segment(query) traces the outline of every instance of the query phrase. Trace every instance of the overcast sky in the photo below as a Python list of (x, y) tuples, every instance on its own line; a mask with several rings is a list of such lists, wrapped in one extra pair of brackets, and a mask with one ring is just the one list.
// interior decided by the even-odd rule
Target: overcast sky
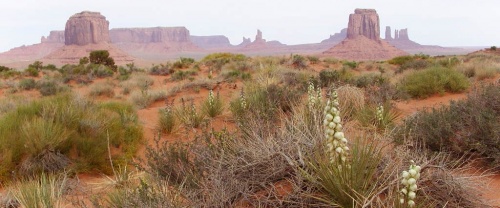
[(346, 27), (348, 22), (348, 16), (356, 8), (375, 8), (380, 16), (381, 35), (384, 35), (385, 26), (390, 26), (394, 29), (408, 28), (410, 39), (422, 44), (449, 46), (483, 46), (500, 45), (500, 0), (356, 0), (196, 0), (40, 0), (0, 0), (0, 52), (19, 46), (39, 43), (41, 36), (48, 35), (50, 30), (64, 30), (65, 23), (71, 15), (85, 10), (101, 12), (110, 23), (110, 28), (172, 26), (184, 26), (190, 30), (191, 35), (226, 35), (233, 44), (239, 44), (244, 36), (254, 39), (257, 29), (261, 30), (266, 40), (278, 40), (286, 44), (317, 43)]

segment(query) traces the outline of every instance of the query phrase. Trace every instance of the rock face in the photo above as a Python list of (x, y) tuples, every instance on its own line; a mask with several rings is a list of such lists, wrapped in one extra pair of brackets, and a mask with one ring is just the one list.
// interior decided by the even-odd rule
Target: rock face
[(155, 27), (153, 28), (122, 28), (114, 29), (110, 30), (109, 35), (112, 43), (154, 43), (177, 42), (190, 42), (190, 32), (184, 27)]
[(334, 45), (339, 43), (347, 37), (347, 28), (343, 28), (339, 33), (335, 33), (334, 35), (330, 35), (330, 37), (329, 38), (322, 41), (321, 43), (326, 43)]
[(229, 39), (225, 36), (221, 35), (217, 35), (215, 36), (190, 36), (191, 41), (198, 47), (205, 49), (225, 48), (233, 47), (231, 46)]
[(380, 39), (380, 34), (379, 17), (375, 9), (356, 9), (354, 14), (350, 14), (349, 19), (347, 34), (347, 38), (353, 39), (359, 36), (363, 36), (368, 38), (372, 40), (379, 41)]
[[(244, 45), (240, 44), (241, 45), (242, 45), (241, 51), (245, 51), (254, 50), (256, 51), (269, 50), (286, 46), (278, 41), (267, 41), (264, 39), (263, 38), (262, 32), (259, 30), (257, 30), (257, 32), (255, 40), (252, 42)], [(244, 37), (243, 42), (247, 41), (246, 40)], [(249, 38), (248, 41), (250, 41)]]
[(236, 46), (241, 47), (243, 47), (253, 42), (250, 40), (252, 39), (243, 37), (242, 42), (238, 45)]
[(46, 36), (42, 36), (41, 41), (41, 43), (65, 43), (65, 32), (63, 31), (50, 31), (50, 32), (49, 36), (45, 37)]
[(385, 37), (386, 42), (388, 40), (392, 40), (391, 30), (390, 26), (386, 26)]
[(103, 15), (98, 12), (94, 12), (84, 11), (85, 12), (78, 13), (70, 17), (66, 23), (65, 30), (65, 45), (77, 45), (84, 46), (82, 45), (92, 44), (109, 43), (109, 23)]
[(379, 17), (375, 10), (371, 9), (356, 9), (354, 14), (349, 15), (349, 22), (347, 30), (347, 36), (345, 40), (326, 51), (323, 54), (343, 59), (356, 60), (385, 60), (397, 56), (406, 55), (407, 53), (392, 46), (385, 41), (380, 39)]

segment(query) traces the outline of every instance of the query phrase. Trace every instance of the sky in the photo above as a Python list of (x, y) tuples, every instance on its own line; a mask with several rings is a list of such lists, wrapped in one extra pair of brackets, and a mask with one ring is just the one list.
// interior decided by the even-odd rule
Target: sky
[(226, 35), (232, 44), (239, 44), (243, 37), (255, 38), (257, 28), (261, 30), (265, 40), (278, 40), (285, 44), (318, 43), (347, 26), (349, 14), (357, 8), (365, 8), (376, 9), (380, 17), (381, 35), (384, 36), (385, 26), (391, 26), (392, 30), (408, 28), (409, 38), (421, 44), (448, 46), (485, 46), (500, 45), (500, 0), (354, 0), (178, 0), (32, 0), (0, 0), (0, 53), (15, 47), (39, 43), (41, 36), (47, 36), (51, 30), (64, 30), (66, 21), (71, 15), (84, 11), (96, 11), (105, 16), (110, 23), (110, 28), (185, 26), (192, 35)]

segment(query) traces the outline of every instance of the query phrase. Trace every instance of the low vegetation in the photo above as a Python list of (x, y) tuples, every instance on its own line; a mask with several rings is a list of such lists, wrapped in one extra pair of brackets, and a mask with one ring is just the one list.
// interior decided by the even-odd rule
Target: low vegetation
[[(141, 69), (133, 63), (117, 67), (106, 51), (96, 51), (81, 59), (78, 65), (53, 66), (35, 62), (22, 72), (0, 67), (2, 98), (0, 102), (0, 182), (9, 194), (0, 196), (0, 206), (45, 207), (71, 206), (80, 207), (478, 207), (488, 207), (479, 195), (486, 172), (472, 170), (499, 167), (500, 89), (497, 82), (500, 58), (490, 50), (463, 56), (432, 57), (422, 54), (398, 57), (391, 60), (359, 62), (295, 54), (278, 57), (249, 57), (240, 54), (218, 53), (208, 55), (199, 61), (185, 57)], [(468, 98), (448, 105), (416, 112), (411, 116), (403, 117), (394, 104), (404, 99), (438, 96), (447, 93), (469, 93)], [(82, 172), (102, 173), (104, 182), (90, 185), (94, 192), (77, 193), (72, 177)]]

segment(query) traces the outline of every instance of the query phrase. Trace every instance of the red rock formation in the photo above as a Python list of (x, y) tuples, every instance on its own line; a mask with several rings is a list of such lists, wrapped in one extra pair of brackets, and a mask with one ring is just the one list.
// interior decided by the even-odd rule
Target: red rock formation
[(409, 40), (408, 33), (407, 29), (406, 28), (404, 29), (399, 30), (399, 35), (398, 39), (403, 40)]
[(391, 31), (391, 30), (390, 26), (386, 26), (385, 36), (385, 40), (388, 41), (388, 40), (392, 40)]
[(85, 12), (78, 13), (70, 17), (66, 23), (65, 32), (65, 45), (81, 45), (79, 46), (90, 44), (109, 43), (109, 23), (103, 15), (98, 12), (94, 12), (84, 11)]
[(354, 14), (349, 15), (349, 22), (347, 32), (347, 38), (339, 44), (324, 52), (325, 55), (332, 56), (343, 59), (356, 60), (382, 60), (389, 59), (396, 56), (406, 55), (407, 53), (396, 48), (390, 45), (386, 42), (380, 39), (379, 17), (375, 10), (371, 9), (356, 9)]
[(205, 49), (228, 48), (232, 47), (229, 40), (226, 36), (220, 35), (217, 35), (213, 36), (190, 36), (191, 41), (198, 47)]
[(251, 40), (250, 38), (245, 38), (244, 36), (242, 42), (238, 45), (236, 46), (241, 47), (243, 47), (253, 42)]
[(356, 9), (354, 14), (350, 14), (349, 19), (347, 34), (347, 38), (353, 39), (359, 36), (363, 36), (376, 41), (380, 40), (380, 34), (379, 17), (374, 9)]
[(65, 42), (65, 35), (64, 31), (50, 31), (50, 32), (49, 36), (45, 37), (46, 36), (42, 36), (41, 41), (41, 43), (60, 43), (64, 44)]
[(243, 46), (241, 49), (241, 51), (247, 51), (252, 50), (257, 51), (266, 50), (270, 50), (283, 47), (286, 46), (278, 41), (267, 41), (264, 39), (263, 38), (262, 32), (259, 30), (257, 30), (256, 39), (252, 42)]
[(109, 33), (110, 37), (112, 43), (153, 43), (186, 42), (190, 42), (190, 32), (184, 27), (155, 27), (153, 28), (123, 28), (111, 29)]
[(330, 37), (329, 38), (322, 41), (321, 42), (321, 43), (334, 45), (339, 43), (347, 37), (347, 28), (343, 28), (339, 33), (335, 33), (334, 35), (330, 35)]

